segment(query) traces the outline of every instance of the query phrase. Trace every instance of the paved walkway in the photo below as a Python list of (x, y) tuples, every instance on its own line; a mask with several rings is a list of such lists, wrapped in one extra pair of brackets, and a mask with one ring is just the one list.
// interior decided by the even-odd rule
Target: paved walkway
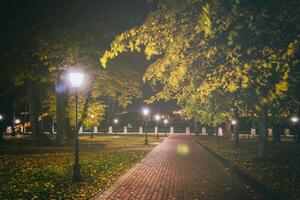
[(228, 169), (220, 162), (202, 147), (196, 143), (193, 136), (174, 135), (167, 138), (150, 152), (143, 160), (118, 180), (113, 186), (96, 198), (98, 200), (108, 199), (111, 200), (142, 200), (146, 199), (159, 200), (178, 200), (198, 200), (202, 199), (227, 200), (231, 200), (263, 199), (242, 180)]

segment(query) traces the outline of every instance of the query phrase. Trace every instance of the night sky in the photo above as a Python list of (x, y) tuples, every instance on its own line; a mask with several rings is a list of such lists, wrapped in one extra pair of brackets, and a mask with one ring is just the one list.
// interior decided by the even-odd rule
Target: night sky
[[(149, 12), (155, 8), (152, 4), (146, 1), (130, 0), (89, 0), (85, 1), (73, 0), (55, 0), (49, 1), (31, 0), (27, 1), (11, 0), (0, 0), (0, 16), (1, 18), (0, 35), (1, 52), (6, 51), (10, 43), (15, 40), (32, 27), (47, 27), (49, 23), (53, 25), (60, 25), (67, 22), (74, 23), (79, 22), (88, 22), (96, 19), (105, 24), (114, 34), (106, 37), (105, 44), (108, 48), (110, 43), (117, 34), (143, 22)], [(0, 82), (1, 86), (0, 97), (0, 113), (6, 116), (5, 118), (6, 122), (11, 121), (13, 104), (13, 95), (17, 99), (25, 97), (21, 87), (19, 90), (9, 91), (3, 90), (3, 88), (9, 87), (9, 79)], [(176, 109), (176, 102), (160, 102), (149, 106), (154, 112), (168, 112)], [(136, 55), (133, 59), (135, 63), (143, 72), (149, 64), (142, 55)], [(137, 99), (133, 104), (128, 106), (127, 111), (139, 111), (144, 104), (142, 99)], [(142, 87), (145, 99), (153, 93), (147, 84)], [(24, 105), (18, 104), (15, 112), (19, 113), (24, 111)], [(117, 109), (118, 113), (123, 110)]]

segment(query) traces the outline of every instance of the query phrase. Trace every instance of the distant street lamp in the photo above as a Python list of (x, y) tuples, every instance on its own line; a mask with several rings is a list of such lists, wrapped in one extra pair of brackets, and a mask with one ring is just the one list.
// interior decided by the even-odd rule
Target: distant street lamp
[(79, 156), (79, 148), (78, 129), (78, 91), (82, 84), (83, 83), (84, 75), (83, 73), (75, 72), (71, 72), (73, 73), (69, 73), (69, 77), (72, 88), (75, 89), (75, 141), (74, 145), (75, 155), (75, 159), (73, 171), (73, 181), (75, 182), (79, 182), (81, 178), (80, 175)]
[(144, 121), (145, 131), (145, 137), (144, 144), (147, 145), (148, 145), (147, 128), (146, 130), (147, 126), (146, 128), (147, 123), (146, 119), (147, 121), (147, 116), (149, 115), (150, 111), (148, 108), (143, 108), (142, 113), (144, 117)]
[(299, 122), (299, 118), (297, 116), (293, 116), (291, 119), (294, 129), (296, 138), (296, 142), (299, 143), (300, 143), (300, 133), (298, 133), (297, 128), (297, 123)]
[(237, 125), (237, 121), (236, 120), (232, 120), (231, 124), (233, 125)]
[(19, 119), (15, 119), (15, 124), (20, 124), (21, 122), (21, 120)]
[[(119, 121), (116, 117), (113, 121), (115, 125), (115, 128), (117, 128), (117, 126), (119, 122)], [(117, 131), (114, 132), (117, 134)]]
[(159, 139), (158, 129), (158, 125), (160, 118), (161, 118), (159, 114), (157, 114), (156, 113), (155, 118), (157, 129), (157, 133), (156, 138)]
[(291, 118), (291, 120), (294, 124), (298, 122), (299, 120), (299, 118), (294, 116), (294, 117)]
[(233, 127), (234, 141), (234, 147), (237, 148), (239, 147), (239, 136), (237, 132), (237, 119), (236, 121), (235, 119), (231, 121), (231, 123)]
[(167, 130), (166, 132), (167, 128), (167, 125), (169, 121), (167, 120), (169, 119), (164, 119), (163, 123), (164, 121), (165, 133), (165, 137), (167, 134)]
[(2, 122), (4, 117), (2, 117), (4, 116), (0, 114), (0, 139), (1, 141), (3, 138), (2, 125), (2, 124), (1, 121)]

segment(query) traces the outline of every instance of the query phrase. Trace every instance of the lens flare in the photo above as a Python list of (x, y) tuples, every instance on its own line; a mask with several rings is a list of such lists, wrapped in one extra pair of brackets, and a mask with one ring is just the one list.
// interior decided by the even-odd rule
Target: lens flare
[(189, 152), (190, 151), (188, 145), (184, 144), (179, 144), (177, 147), (177, 153), (183, 155), (187, 155)]

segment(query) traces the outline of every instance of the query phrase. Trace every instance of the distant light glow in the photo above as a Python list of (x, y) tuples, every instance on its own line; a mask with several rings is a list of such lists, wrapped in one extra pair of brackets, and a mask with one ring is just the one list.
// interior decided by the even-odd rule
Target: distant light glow
[(297, 123), (299, 120), (299, 118), (294, 116), (294, 117), (291, 118), (291, 120), (293, 123)]
[(164, 124), (168, 124), (169, 120), (168, 122), (168, 119), (164, 119), (163, 123), (164, 121)]
[(15, 122), (15, 124), (20, 124), (21, 123), (20, 119), (16, 119)]
[(119, 120), (118, 119), (114, 119), (113, 123), (114, 121), (114, 124), (118, 124)]
[(237, 120), (232, 120), (231, 124), (234, 125), (238, 124), (237, 123)]
[(0, 116), (0, 120), (3, 120), (3, 116), (1, 114)]
[(151, 111), (147, 108), (143, 108), (142, 112), (144, 116), (148, 116), (150, 112)]
[(158, 121), (159, 121), (161, 117), (159, 116), (161, 115), (157, 114), (155, 116), (155, 120)]
[(68, 74), (70, 75), (69, 76), (70, 82), (73, 88), (78, 88), (82, 85), (84, 78), (84, 74), (82, 73), (76, 72), (72, 72)]

